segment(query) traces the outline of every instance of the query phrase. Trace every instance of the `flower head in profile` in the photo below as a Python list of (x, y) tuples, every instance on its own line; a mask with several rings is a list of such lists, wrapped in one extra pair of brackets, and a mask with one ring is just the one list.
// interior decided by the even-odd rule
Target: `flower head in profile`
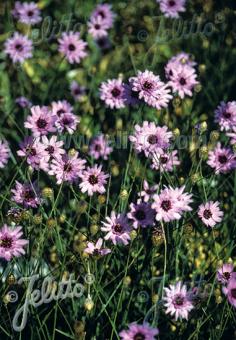
[(29, 3), (25, 2), (21, 4), (16, 4), (16, 7), (15, 7), (17, 14), (17, 18), (19, 21), (19, 22), (31, 25), (33, 25), (40, 22), (42, 19), (40, 15), (40, 11), (36, 3), (32, 2)]
[(26, 97), (22, 96), (18, 97), (17, 97), (15, 101), (17, 105), (18, 104), (21, 108), (29, 108), (33, 105), (32, 104)]
[(217, 271), (217, 278), (218, 282), (222, 283), (223, 284), (227, 284), (231, 277), (234, 270), (234, 265), (230, 263), (225, 263), (227, 264), (223, 264)]
[(102, 231), (108, 233), (104, 236), (105, 240), (111, 240), (113, 244), (122, 244), (126, 245), (129, 243), (130, 239), (130, 234), (131, 228), (129, 222), (127, 218), (124, 214), (117, 214), (113, 211), (112, 210), (110, 218), (109, 216), (106, 217), (106, 221), (101, 223), (104, 225), (101, 228)]
[(121, 79), (113, 79), (109, 80), (106, 80), (108, 81), (102, 83), (100, 87), (100, 99), (104, 101), (106, 105), (112, 109), (116, 108), (117, 109), (124, 108), (125, 106), (124, 91), (124, 85)]
[(12, 199), (15, 202), (22, 205), (26, 208), (30, 208), (28, 207), (34, 208), (38, 207), (42, 202), (39, 191), (38, 187), (33, 183), (27, 183), (21, 184), (20, 182), (16, 181), (16, 185), (14, 189), (11, 190), (12, 194), (13, 194)]
[(219, 203), (218, 201), (214, 202), (213, 201), (210, 201), (203, 204), (202, 203), (199, 207), (198, 211), (198, 215), (201, 219), (204, 224), (210, 227), (213, 227), (218, 223), (222, 221), (223, 213), (220, 209), (219, 207)]
[(160, 9), (164, 16), (172, 18), (179, 18), (179, 14), (182, 12), (185, 12), (186, 10), (185, 6), (186, 0), (158, 0), (156, 1), (160, 3)]
[(175, 316), (175, 320), (180, 319), (188, 319), (189, 312), (194, 308), (194, 307), (188, 295), (187, 289), (186, 285), (181, 285), (183, 284), (179, 281), (174, 285), (170, 285), (169, 288), (164, 288), (165, 293), (163, 299), (165, 303), (163, 304), (166, 308), (166, 314), (170, 314), (173, 316)]
[(109, 142), (106, 137), (102, 134), (95, 137), (90, 144), (89, 149), (89, 153), (94, 159), (98, 159), (101, 158), (107, 161), (108, 157), (113, 150), (113, 149), (110, 145), (109, 147)]
[(72, 81), (71, 85), (70, 86), (71, 93), (75, 100), (78, 101), (83, 97), (84, 94), (85, 96), (86, 91), (85, 87), (84, 87), (80, 85), (75, 81)]
[(216, 174), (225, 173), (229, 172), (230, 171), (236, 167), (236, 162), (235, 157), (233, 153), (230, 148), (221, 146), (221, 143), (217, 143), (217, 145), (214, 150), (210, 151), (209, 151), (207, 164), (212, 168), (213, 168)]
[(26, 128), (30, 129), (35, 137), (40, 137), (38, 136), (46, 135), (51, 132), (55, 132), (56, 130), (54, 125), (56, 120), (56, 116), (51, 114), (53, 113), (45, 106), (39, 107), (41, 106), (32, 106), (31, 109), (31, 115), (29, 115), (24, 125)]
[(28, 244), (28, 240), (23, 239), (22, 236), (23, 234), (21, 225), (13, 228), (9, 227), (5, 224), (0, 230), (0, 257), (5, 259), (5, 260), (9, 261), (14, 257), (19, 257), (25, 254), (25, 252), (24, 247)]
[(150, 201), (153, 197), (153, 195), (157, 192), (158, 186), (159, 185), (156, 185), (150, 186), (146, 180), (144, 180), (143, 183), (143, 190), (137, 194), (144, 202), (146, 202)]
[(167, 152), (161, 149), (162, 150), (160, 150), (152, 155), (152, 166), (151, 164), (152, 169), (158, 170), (161, 172), (170, 172), (174, 170), (174, 166), (178, 166), (180, 163), (180, 162), (177, 155), (178, 154), (177, 150), (175, 150)]
[(82, 172), (81, 179), (80, 188), (82, 192), (83, 193), (87, 192), (89, 196), (91, 196), (95, 193), (99, 193), (102, 194), (106, 192), (105, 186), (107, 182), (107, 178), (110, 176), (102, 171), (102, 166), (96, 164), (92, 167), (87, 167), (87, 169)]
[(154, 328), (150, 326), (149, 325), (149, 324), (145, 322), (142, 324), (132, 323), (128, 325), (128, 330), (122, 330), (119, 334), (122, 340), (146, 340), (144, 339), (151, 340), (155, 340), (157, 334), (158, 336), (159, 332), (158, 328)]
[(227, 284), (227, 286), (222, 288), (223, 293), (227, 296), (228, 300), (228, 301), (232, 306), (236, 308), (236, 272), (232, 272), (229, 280)]
[(51, 165), (50, 169), (48, 173), (55, 176), (57, 181), (57, 184), (60, 184), (64, 182), (68, 182), (71, 183), (76, 181), (82, 173), (85, 167), (86, 160), (82, 159), (78, 157), (78, 152), (74, 152), (76, 153), (72, 155), (64, 154), (59, 158), (56, 158), (52, 159)]
[(109, 4), (98, 4), (94, 10), (91, 15), (90, 20), (93, 20), (99, 17), (104, 26), (106, 26), (108, 30), (109, 29), (113, 26), (113, 24), (115, 16), (114, 12), (112, 10), (112, 6)]
[(27, 59), (32, 57), (32, 49), (33, 51), (32, 41), (25, 36), (17, 32), (15, 32), (13, 36), (13, 37), (7, 39), (5, 43), (5, 53), (8, 54), (11, 59), (12, 59), (13, 63), (17, 62), (22, 63)]
[(171, 73), (169, 84), (172, 88), (173, 92), (178, 94), (181, 99), (183, 99), (186, 95), (188, 96), (192, 96), (193, 94), (194, 87), (199, 83), (196, 79), (197, 76), (194, 68), (187, 65), (176, 64), (176, 65), (175, 69), (173, 66), (172, 71), (172, 75)]
[(84, 250), (85, 253), (95, 256), (103, 256), (108, 254), (111, 253), (111, 249), (107, 248), (102, 248), (103, 240), (102, 238), (99, 238), (95, 245), (93, 242), (89, 242), (88, 241), (87, 246)]
[(6, 141), (0, 140), (0, 168), (4, 168), (8, 162), (10, 155), (10, 149), (8, 143)]
[(170, 91), (167, 84), (165, 84), (161, 81), (159, 76), (156, 75), (152, 72), (147, 70), (143, 72), (139, 71), (136, 77), (131, 77), (129, 80), (132, 87), (132, 90), (138, 93), (138, 99), (143, 100), (150, 106), (159, 109), (167, 107), (169, 102), (173, 95), (169, 95)]
[(163, 149), (167, 149), (170, 145), (170, 141), (172, 137), (172, 132), (168, 131), (167, 125), (162, 127), (158, 126), (153, 122), (144, 121), (142, 126), (135, 124), (135, 131), (133, 136), (129, 136), (130, 141), (134, 144), (135, 149), (138, 153), (143, 151), (146, 157), (150, 156), (150, 155)]
[(58, 39), (59, 45), (59, 52), (63, 54), (70, 64), (78, 63), (87, 56), (86, 48), (87, 44), (87, 43), (80, 39), (80, 33), (71, 31), (68, 33), (66, 32), (62, 33), (62, 38)]
[(236, 127), (236, 101), (228, 102), (226, 103), (222, 101), (215, 111), (215, 122), (219, 124), (220, 130), (223, 131), (223, 130), (227, 131), (235, 127)]

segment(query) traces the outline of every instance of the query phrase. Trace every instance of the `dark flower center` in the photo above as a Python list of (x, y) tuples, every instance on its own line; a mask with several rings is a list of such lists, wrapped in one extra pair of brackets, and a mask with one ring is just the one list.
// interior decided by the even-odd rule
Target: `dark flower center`
[(79, 88), (75, 88), (77, 89), (74, 89), (74, 94), (77, 95), (81, 94), (81, 92)]
[(115, 98), (118, 97), (121, 93), (121, 91), (116, 87), (115, 86), (111, 92), (114, 98), (115, 96)]
[(153, 88), (153, 84), (147, 81), (145, 81), (143, 85), (143, 88), (147, 90), (151, 90)]
[(29, 13), (27, 13), (29, 17), (32, 17), (34, 13), (31, 9), (30, 11), (27, 12)]
[(94, 28), (98, 30), (102, 27), (98, 24), (95, 24)]
[(32, 155), (30, 156), (35, 156), (37, 154), (36, 149), (31, 147), (32, 146), (27, 146), (26, 149), (27, 154)]
[(208, 219), (212, 217), (212, 214), (210, 210), (206, 209), (205, 211), (204, 209), (203, 215), (205, 219)]
[(174, 302), (175, 305), (179, 306), (183, 305), (184, 301), (184, 297), (180, 295), (179, 295), (175, 297)]
[(57, 111), (57, 115), (59, 116), (64, 113), (65, 113), (64, 109), (61, 109)]
[(169, 2), (169, 6), (173, 7), (173, 5), (174, 7), (176, 3), (174, 2), (176, 1), (171, 0)]
[(141, 333), (137, 333), (134, 337), (133, 339), (136, 340), (145, 340), (146, 338), (146, 336), (145, 335)]
[(148, 138), (148, 143), (153, 145), (157, 143), (158, 141), (158, 139), (156, 135), (150, 135)]
[(98, 144), (96, 144), (95, 147), (95, 151), (100, 151), (101, 150), (101, 146)]
[(113, 228), (116, 233), (121, 233), (123, 229), (122, 224), (121, 226), (118, 222)]
[(1, 239), (0, 240), (0, 247), (7, 248), (7, 249), (11, 248), (13, 242), (12, 238), (6, 236), (5, 238)]
[(228, 272), (224, 272), (223, 275), (226, 280), (229, 280), (231, 276), (232, 275)]
[(98, 183), (98, 179), (97, 176), (93, 175), (90, 175), (88, 180), (90, 184), (94, 185)]
[(228, 163), (227, 162), (227, 157), (224, 155), (220, 155), (218, 158), (219, 162), (222, 164)]
[(229, 119), (231, 117), (231, 113), (227, 112), (224, 112), (223, 115), (226, 119)]
[(23, 194), (25, 200), (28, 201), (29, 201), (35, 198), (34, 192), (33, 191), (29, 189), (25, 189), (24, 193)]
[(105, 13), (103, 11), (99, 11), (98, 14), (99, 15), (103, 18), (105, 18)]
[(183, 87), (186, 83), (186, 79), (182, 77), (183, 78), (180, 78), (179, 82)]
[(167, 212), (168, 211), (171, 209), (171, 202), (168, 200), (163, 200), (161, 204), (162, 209)]
[(46, 148), (46, 150), (51, 156), (54, 152), (54, 147), (50, 145)]
[(47, 123), (45, 119), (40, 118), (37, 120), (37, 124), (38, 128), (42, 129), (46, 127), (47, 125)]
[(20, 51), (19, 52), (23, 51), (23, 47), (21, 43), (20, 45), (19, 43), (15, 45), (16, 50)]
[(162, 164), (166, 164), (168, 160), (168, 157), (164, 156), (162, 156), (160, 157), (160, 161)]
[(72, 165), (70, 163), (66, 163), (64, 166), (64, 171), (66, 172), (70, 172), (72, 169)]
[(236, 299), (236, 288), (232, 289), (231, 288), (231, 293), (232, 297)]
[(138, 210), (135, 212), (135, 216), (137, 220), (144, 220), (146, 216), (145, 212), (142, 210)]
[(100, 253), (99, 249), (94, 249), (93, 254), (95, 256), (99, 256), (100, 254)]
[(62, 121), (63, 125), (69, 125), (71, 123), (71, 119), (68, 117), (63, 117)]
[(68, 45), (69, 52), (70, 51), (75, 51), (76, 48), (74, 44), (73, 45), (72, 43)]

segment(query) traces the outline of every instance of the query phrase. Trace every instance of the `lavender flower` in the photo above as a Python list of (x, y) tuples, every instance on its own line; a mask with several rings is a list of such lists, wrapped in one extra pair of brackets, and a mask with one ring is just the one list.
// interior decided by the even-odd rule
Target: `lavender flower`
[(217, 143), (217, 145), (214, 150), (209, 152), (207, 164), (212, 168), (214, 169), (216, 174), (222, 173), (226, 173), (233, 169), (235, 169), (236, 165), (236, 161), (233, 153), (230, 148), (223, 147), (222, 148), (221, 143)]
[(5, 259), (5, 260), (9, 261), (14, 257), (20, 257), (20, 256), (25, 254), (25, 252), (24, 247), (28, 244), (28, 240), (23, 239), (21, 238), (23, 234), (22, 229), (23, 228), (19, 226), (14, 228), (10, 228), (5, 223), (2, 228), (0, 230), (0, 257)]
[(38, 137), (42, 135), (46, 135), (50, 132), (55, 132), (56, 130), (54, 126), (56, 120), (56, 116), (51, 113), (48, 108), (48, 107), (44, 106), (40, 107), (41, 106), (35, 106), (31, 107), (31, 115), (29, 116), (24, 124), (25, 127), (32, 130), (33, 136)]
[(149, 186), (148, 182), (145, 179), (143, 182), (143, 190), (137, 194), (139, 195), (138, 196), (145, 202), (146, 202), (150, 201), (153, 197), (153, 196), (156, 192), (158, 188), (158, 185)]
[(213, 201), (210, 201), (203, 204), (202, 203), (199, 207), (198, 211), (198, 215), (201, 219), (204, 224), (210, 227), (213, 227), (218, 223), (222, 221), (223, 213), (220, 209), (219, 207), (219, 203), (218, 201), (214, 202)]
[(98, 166), (96, 163), (93, 167), (87, 167), (87, 169), (82, 172), (81, 179), (82, 181), (79, 186), (82, 192), (83, 193), (87, 192), (89, 196), (91, 196), (95, 193), (97, 192), (101, 194), (105, 193), (106, 189), (105, 190), (105, 185), (107, 182), (107, 178), (110, 176), (102, 171), (102, 165)]
[(140, 227), (145, 228), (154, 224), (155, 214), (155, 210), (151, 208), (151, 204), (138, 200), (137, 204), (131, 203), (130, 206), (130, 211), (127, 215), (127, 216), (132, 222), (133, 227), (136, 229), (140, 226)]
[(100, 99), (104, 101), (106, 105), (112, 109), (116, 108), (117, 109), (124, 108), (125, 106), (124, 91), (124, 84), (123, 84), (121, 79), (113, 79), (111, 80), (107, 80), (107, 82), (103, 82), (100, 87)]
[(87, 248), (84, 249), (84, 252), (91, 255), (99, 256), (103, 256), (108, 254), (111, 253), (111, 250), (107, 248), (102, 248), (103, 240), (102, 238), (99, 238), (95, 245), (93, 242), (88, 242), (87, 244)]
[(22, 205), (27, 208), (31, 207), (35, 208), (40, 205), (42, 201), (40, 197), (39, 191), (36, 185), (34, 184), (29, 183), (21, 184), (20, 182), (16, 181), (16, 187), (10, 191), (13, 193), (12, 200), (17, 203)]
[(186, 0), (158, 0), (156, 1), (160, 3), (160, 9), (164, 16), (172, 18), (179, 18), (179, 13), (184, 12), (185, 12), (186, 8), (185, 7)]
[(89, 153), (94, 159), (98, 159), (101, 158), (107, 161), (108, 157), (113, 150), (113, 148), (109, 146), (109, 143), (106, 137), (102, 134), (93, 139), (89, 147)]
[(234, 267), (233, 264), (223, 264), (223, 266), (217, 270), (217, 279), (220, 283), (225, 284), (227, 284), (229, 281), (232, 275)]
[(196, 79), (197, 76), (195, 72), (195, 69), (187, 65), (184, 65), (176, 64), (176, 68), (172, 68), (172, 74), (170, 75), (170, 79), (169, 84), (172, 88), (173, 92), (178, 94), (181, 99), (183, 99), (186, 95), (191, 96), (193, 95), (193, 90), (195, 86), (199, 83)]
[(40, 15), (40, 11), (36, 3), (32, 2), (29, 3), (25, 2), (19, 5), (18, 3), (15, 8), (16, 8), (17, 18), (19, 21), (19, 22), (31, 25), (38, 23), (42, 20), (41, 16)]
[(17, 62), (22, 63), (27, 59), (32, 57), (32, 49), (33, 51), (32, 41), (25, 36), (15, 31), (14, 35), (5, 42), (5, 53), (8, 54), (11, 59), (12, 59), (13, 63)]
[(236, 127), (236, 101), (228, 102), (226, 103), (222, 101), (215, 111), (215, 122), (219, 124), (220, 130), (223, 131), (223, 130), (227, 131), (235, 127)]
[(223, 287), (223, 292), (227, 297), (229, 302), (232, 306), (236, 308), (236, 273), (232, 271), (231, 276), (226, 287)]
[(87, 56), (87, 52), (85, 50), (87, 43), (80, 39), (80, 33), (71, 31), (68, 33), (64, 32), (63, 34), (62, 32), (62, 36), (63, 37), (58, 40), (59, 44), (59, 52), (63, 54), (66, 58), (70, 64), (78, 63)]
[(0, 140), (0, 168), (4, 168), (8, 162), (8, 160), (10, 156), (10, 151), (8, 143), (5, 141)]
[(106, 25), (107, 29), (109, 29), (113, 26), (113, 22), (115, 17), (115, 15), (111, 8), (113, 7), (109, 4), (99, 4), (99, 6), (98, 4), (93, 12), (92, 12), (90, 20), (96, 19), (96, 18), (100, 17), (103, 23), (103, 25)]
[(106, 221), (101, 223), (104, 225), (101, 228), (102, 231), (107, 233), (105, 237), (105, 240), (111, 240), (113, 244), (122, 244), (126, 245), (129, 243), (130, 239), (130, 234), (131, 228), (128, 221), (127, 217), (123, 214), (116, 214), (113, 210), (110, 217), (106, 217)]
[(136, 323), (132, 323), (128, 325), (128, 330), (122, 330), (119, 334), (122, 340), (132, 340), (130, 339), (137, 340), (146, 340), (144, 339), (151, 340), (155, 340), (156, 338), (155, 336), (159, 334), (159, 330), (156, 328), (151, 327), (148, 323), (144, 323), (141, 325), (140, 325)]
[(159, 150), (159, 151), (153, 154), (152, 159), (152, 166), (151, 164), (152, 169), (158, 170), (161, 172), (165, 172), (163, 171), (170, 172), (174, 170), (174, 166), (176, 166), (180, 164), (180, 162), (177, 156), (178, 153), (177, 150), (172, 151), (170, 152), (166, 152), (163, 150)]

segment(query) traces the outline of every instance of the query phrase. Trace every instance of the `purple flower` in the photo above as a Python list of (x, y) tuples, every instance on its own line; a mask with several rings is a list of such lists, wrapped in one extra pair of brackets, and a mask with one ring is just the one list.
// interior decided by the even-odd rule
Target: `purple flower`
[(69, 134), (73, 134), (75, 131), (77, 127), (77, 125), (80, 121), (79, 117), (78, 117), (72, 113), (63, 113), (65, 114), (61, 114), (56, 120), (55, 125), (57, 129), (60, 133), (63, 133), (68, 132)]
[(92, 36), (95, 39), (99, 39), (107, 36), (108, 34), (107, 30), (108, 30), (109, 27), (108, 26), (101, 16), (96, 16), (98, 17), (92, 17), (89, 22), (88, 25), (88, 31)]
[(236, 126), (234, 126), (233, 128), (232, 126), (232, 131), (228, 133), (226, 133), (227, 136), (231, 138), (230, 143), (231, 144), (233, 145), (236, 144)]
[(87, 52), (85, 50), (87, 43), (80, 39), (80, 33), (71, 31), (68, 33), (64, 32), (63, 34), (62, 32), (62, 38), (58, 39), (59, 45), (59, 52), (63, 54), (65, 56), (69, 63), (73, 64), (74, 63), (78, 63), (87, 56)]
[(68, 156), (70, 155), (63, 154), (62, 157), (55, 159), (55, 158), (52, 160), (51, 167), (48, 173), (51, 175), (55, 175), (57, 180), (57, 184), (60, 184), (64, 182), (68, 182), (71, 183), (77, 180), (82, 173), (85, 167), (86, 160), (84, 160), (78, 157), (78, 152), (77, 152), (72, 156)]
[(124, 85), (121, 79), (112, 79), (102, 83), (100, 87), (100, 96), (101, 100), (105, 101), (105, 104), (112, 109), (116, 108), (117, 109), (124, 108), (125, 106), (124, 91)]
[(135, 131), (134, 136), (129, 137), (130, 141), (134, 144), (136, 151), (140, 152), (144, 152), (146, 157), (156, 152), (160, 151), (160, 149), (167, 149), (170, 145), (170, 140), (172, 136), (172, 133), (168, 131), (168, 129), (166, 126), (160, 127), (155, 124), (156, 123), (144, 121), (142, 126), (135, 124)]
[(26, 121), (24, 124), (25, 127), (32, 130), (33, 136), (38, 137), (42, 135), (46, 135), (50, 132), (55, 132), (56, 130), (54, 126), (54, 124), (56, 120), (56, 116), (51, 114), (53, 113), (45, 106), (39, 107), (41, 106), (35, 106), (31, 107), (31, 115), (28, 116)]
[(166, 307), (166, 314), (170, 314), (175, 316), (175, 320), (180, 319), (188, 319), (188, 315), (189, 313), (194, 307), (190, 299), (189, 298), (186, 285), (181, 285), (183, 284), (179, 281), (174, 285), (170, 285), (169, 288), (164, 288), (165, 294), (163, 299), (165, 302), (164, 306)]
[(13, 193), (12, 200), (17, 203), (22, 205), (27, 208), (31, 207), (34, 208), (41, 204), (42, 201), (40, 197), (39, 191), (36, 185), (34, 184), (28, 183), (22, 184), (17, 181), (16, 182), (16, 187), (10, 191)]
[(84, 94), (85, 96), (86, 90), (85, 92), (85, 87), (81, 86), (75, 81), (73, 81), (70, 86), (71, 93), (75, 100), (77, 100), (77, 101), (81, 99)]
[(172, 97), (169, 93), (170, 91), (167, 84), (165, 84), (161, 81), (159, 76), (154, 75), (154, 73), (147, 70), (143, 72), (138, 71), (138, 75), (129, 79), (133, 91), (138, 92), (138, 98), (144, 100), (148, 105), (159, 109), (167, 107), (169, 102)]
[(163, 151), (162, 149), (152, 155), (152, 166), (151, 164), (152, 169), (155, 169), (160, 171), (161, 172), (170, 172), (174, 170), (174, 166), (178, 165), (181, 163), (180, 162), (177, 155), (178, 152), (176, 150), (168, 152)]
[(164, 16), (172, 18), (179, 18), (179, 13), (181, 12), (185, 12), (186, 8), (185, 7), (186, 0), (158, 0), (156, 1), (160, 3), (160, 9)]
[(113, 210), (110, 217), (106, 217), (106, 221), (101, 223), (104, 225), (101, 228), (102, 231), (107, 233), (105, 237), (104, 236), (105, 240), (111, 240), (113, 244), (122, 244), (126, 245), (129, 243), (130, 239), (130, 234), (131, 228), (128, 221), (127, 217), (123, 214), (116, 214)]
[(73, 113), (73, 108), (71, 104), (67, 101), (65, 100), (61, 100), (63, 101), (52, 102), (51, 107), (52, 114), (59, 117), (63, 114), (66, 113)]
[(107, 184), (107, 178), (110, 176), (102, 171), (102, 166), (96, 164), (92, 167), (86, 167), (88, 168), (82, 172), (81, 179), (82, 181), (79, 186), (82, 192), (83, 193), (87, 192), (89, 196), (91, 196), (95, 193), (97, 192), (101, 194), (105, 193), (106, 189), (105, 188), (106, 182)]
[(151, 204), (138, 200), (137, 204), (131, 203), (130, 206), (130, 211), (127, 215), (127, 216), (132, 222), (133, 227), (136, 229), (140, 226), (143, 228), (145, 228), (154, 224), (155, 214), (155, 210), (151, 208)]
[(235, 127), (236, 127), (236, 101), (228, 102), (226, 103), (222, 101), (215, 111), (215, 123), (216, 121), (219, 125), (221, 131), (225, 130), (226, 131), (227, 131)]
[(6, 40), (5, 45), (4, 43), (5, 48), (4, 52), (9, 55), (13, 62), (14, 63), (18, 62), (23, 63), (25, 59), (31, 58), (32, 56), (32, 49), (33, 51), (32, 41), (25, 36), (17, 32), (16, 31), (12, 37)]
[(226, 173), (233, 169), (235, 169), (236, 165), (236, 162), (235, 157), (233, 153), (230, 148), (226, 148), (221, 146), (221, 143), (217, 143), (217, 145), (214, 150), (209, 152), (207, 164), (212, 168), (214, 169), (216, 174), (222, 173)]
[(19, 22), (32, 25), (40, 22), (42, 19), (40, 15), (40, 11), (36, 3), (32, 2), (29, 3), (25, 2), (21, 4), (16, 4), (15, 8), (16, 10), (17, 16), (17, 20), (18, 18)]
[(140, 99), (139, 101), (139, 96), (138, 92), (132, 90), (132, 83), (128, 83), (130, 84), (124, 84), (124, 100), (126, 105), (136, 106), (137, 105), (141, 103)]
[(231, 276), (226, 287), (223, 287), (222, 291), (227, 297), (230, 304), (234, 307), (236, 307), (236, 273), (232, 271)]
[(59, 141), (57, 140), (57, 136), (52, 136), (50, 139), (45, 136), (43, 136), (42, 139), (42, 144), (44, 147), (45, 152), (47, 153), (50, 158), (60, 158), (65, 152), (65, 151), (62, 147), (64, 143), (63, 141)]
[(187, 66), (192, 67), (196, 66), (196, 62), (192, 60), (191, 56), (188, 54), (184, 52), (181, 52), (174, 56), (170, 59), (165, 67), (165, 73), (167, 78), (169, 79), (169, 78), (173, 73), (173, 69), (177, 69), (175, 68), (179, 65), (189, 65)]
[(220, 283), (225, 284), (227, 284), (231, 277), (233, 272), (234, 267), (233, 264), (223, 264), (223, 266), (217, 270), (217, 279)]
[(32, 104), (26, 97), (22, 96), (17, 98), (16, 98), (15, 102), (22, 108), (29, 108), (33, 105)]
[(113, 26), (113, 22), (115, 17), (115, 15), (111, 8), (112, 6), (109, 4), (98, 4), (95, 9), (92, 13), (90, 19), (91, 20), (95, 19), (99, 17), (100, 17), (103, 23), (103, 25), (106, 25), (107, 29), (111, 28)]
[(14, 8), (11, 12), (11, 13), (15, 19), (18, 19), (19, 17), (19, 9), (21, 8), (22, 4), (20, 1), (16, 1), (15, 3), (15, 7)]
[(193, 95), (193, 90), (195, 86), (199, 83), (196, 79), (197, 76), (195, 72), (195, 69), (187, 65), (176, 64), (176, 65), (175, 69), (173, 66), (172, 70), (172, 74), (170, 75), (170, 79), (169, 84), (172, 88), (173, 92), (178, 94), (181, 99), (183, 99), (186, 95), (191, 96)]
[(23, 234), (22, 229), (22, 227), (20, 226), (14, 228), (8, 227), (5, 223), (2, 228), (0, 230), (0, 257), (6, 259), (4, 260), (10, 261), (14, 256), (16, 257), (20, 257), (20, 256), (25, 254), (25, 252), (24, 247), (28, 244), (28, 240), (26, 240), (21, 238)]
[(45, 150), (44, 146), (40, 142), (39, 138), (27, 137), (26, 137), (23, 142), (20, 143), (20, 150), (17, 151), (18, 156), (22, 157), (26, 157), (27, 163), (33, 168), (37, 170), (40, 169), (46, 171), (48, 170), (48, 166), (49, 158), (50, 158)]
[(10, 151), (8, 143), (5, 141), (0, 140), (0, 168), (4, 168), (8, 162), (10, 155)]
[(213, 201), (209, 201), (204, 204), (201, 204), (198, 209), (198, 215), (201, 219), (204, 224), (210, 227), (213, 227), (218, 223), (222, 221), (223, 213), (220, 209), (219, 207), (219, 203), (218, 201), (214, 202)]
[(159, 221), (163, 220), (165, 222), (169, 222), (173, 220), (178, 220), (182, 217), (183, 212), (192, 210), (189, 205), (192, 201), (192, 194), (184, 193), (185, 186), (173, 189), (172, 187), (163, 189), (160, 193), (153, 196), (154, 202), (151, 207), (156, 210), (156, 220)]
[(113, 148), (109, 146), (109, 142), (106, 137), (102, 134), (100, 135), (95, 137), (92, 141), (89, 147), (89, 153), (94, 159), (98, 159), (101, 158), (105, 160), (109, 159), (108, 158), (108, 157), (113, 150)]
[(145, 339), (149, 340), (153, 340), (157, 339), (154, 337), (159, 334), (159, 330), (156, 328), (152, 328), (148, 323), (144, 323), (141, 325), (140, 325), (136, 323), (132, 323), (128, 325), (128, 330), (122, 330), (119, 334), (122, 340), (145, 340)]
[(153, 197), (153, 196), (156, 192), (158, 188), (158, 185), (150, 186), (149, 185), (147, 181), (145, 179), (143, 182), (143, 189), (142, 191), (138, 193), (138, 196), (145, 202), (146, 202), (150, 201)]
[(102, 248), (103, 240), (102, 238), (99, 238), (95, 245), (93, 242), (88, 242), (87, 244), (87, 248), (84, 249), (84, 252), (91, 255), (103, 256), (108, 254), (111, 253), (111, 250), (107, 248)]

